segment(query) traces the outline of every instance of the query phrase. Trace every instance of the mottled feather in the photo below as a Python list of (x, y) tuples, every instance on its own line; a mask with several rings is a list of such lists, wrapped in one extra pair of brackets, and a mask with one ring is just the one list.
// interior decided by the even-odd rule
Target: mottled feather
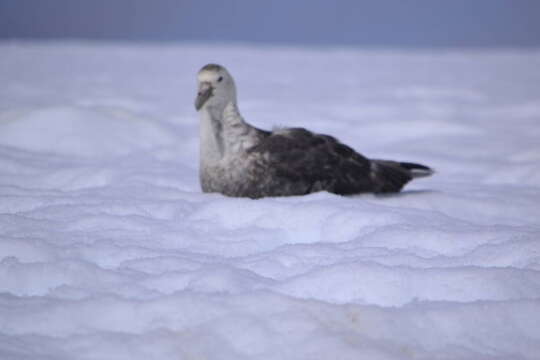
[(292, 128), (277, 130), (262, 140), (258, 145), (248, 149), (248, 153), (261, 153), (267, 167), (274, 170), (272, 174), (275, 178), (285, 182), (298, 183), (298, 188), (303, 190), (307, 193), (324, 190), (340, 194), (352, 194), (362, 192), (371, 191), (370, 170), (370, 161), (346, 145), (339, 142), (331, 136), (315, 134), (303, 128)]

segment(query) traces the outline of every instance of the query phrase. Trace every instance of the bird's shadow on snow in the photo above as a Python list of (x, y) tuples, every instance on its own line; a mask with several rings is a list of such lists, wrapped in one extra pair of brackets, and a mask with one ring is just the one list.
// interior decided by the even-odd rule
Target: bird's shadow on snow
[(389, 198), (402, 197), (417, 196), (421, 195), (430, 194), (440, 193), (441, 192), (437, 190), (427, 189), (419, 189), (417, 190), (405, 190), (398, 193), (377, 194), (373, 195), (377, 198)]
[(350, 198), (373, 197), (377, 199), (381, 199), (400, 198), (425, 195), (432, 194), (437, 194), (442, 192), (438, 190), (426, 189), (417, 189), (415, 190), (404, 190), (400, 192), (396, 193), (387, 193), (377, 194), (371, 193), (351, 195), (344, 197)]

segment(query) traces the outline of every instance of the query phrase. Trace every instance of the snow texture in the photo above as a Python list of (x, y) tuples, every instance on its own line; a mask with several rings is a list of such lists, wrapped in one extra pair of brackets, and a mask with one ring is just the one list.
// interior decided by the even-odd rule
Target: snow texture
[[(509, 50), (395, 51), (386, 50), (318, 49), (243, 46), (80, 44), (76, 43), (0, 44), (0, 337), (0, 359), (520, 359), (539, 359), (540, 345), (540, 51)], [(243, 116), (257, 127), (300, 126), (335, 136), (369, 157), (421, 162), (438, 170), (432, 178), (415, 180), (400, 195), (342, 197), (325, 193), (296, 197), (249, 200), (201, 193), (198, 181), (198, 118), (193, 106), (197, 70), (209, 61), (227, 65), (237, 81)]]

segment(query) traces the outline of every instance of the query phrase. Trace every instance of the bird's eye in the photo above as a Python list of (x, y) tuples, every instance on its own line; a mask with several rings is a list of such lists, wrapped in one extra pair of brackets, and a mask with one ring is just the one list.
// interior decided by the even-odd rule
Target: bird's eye
[(224, 77), (220, 76), (217, 81), (220, 82), (224, 79), (222, 78)]

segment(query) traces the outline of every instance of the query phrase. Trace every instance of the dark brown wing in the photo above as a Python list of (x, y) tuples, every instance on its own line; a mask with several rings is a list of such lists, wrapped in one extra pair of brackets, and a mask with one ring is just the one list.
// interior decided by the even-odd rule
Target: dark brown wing
[(260, 153), (265, 160), (265, 164), (270, 170), (270, 174), (281, 183), (286, 182), (292, 190), (297, 195), (324, 190), (339, 194), (352, 194), (356, 193), (374, 191), (374, 185), (370, 176), (371, 168), (370, 160), (362, 156), (346, 145), (341, 143), (331, 136), (315, 134), (303, 128), (289, 128), (275, 131), (266, 137), (257, 145), (249, 149), (249, 153)]

